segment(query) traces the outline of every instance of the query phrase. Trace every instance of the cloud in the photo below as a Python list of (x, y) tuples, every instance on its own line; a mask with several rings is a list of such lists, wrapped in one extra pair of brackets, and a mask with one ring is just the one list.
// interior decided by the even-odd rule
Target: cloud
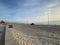
[[(50, 19), (49, 20), (52, 21), (53, 20), (53, 15), (55, 15), (54, 20), (56, 20), (56, 21), (60, 19), (59, 17), (60, 16), (60, 13), (57, 12), (60, 12), (60, 10), (59, 9), (60, 8), (59, 6), (60, 6), (60, 3), (59, 3), (60, 1), (59, 0), (0, 0), (1, 3), (0, 3), (0, 19), (2, 19), (7, 21), (11, 21), (11, 22), (23, 22), (23, 23), (30, 23), (33, 22), (36, 23), (36, 22), (47, 22), (48, 21), (48, 14), (50, 17), (49, 17)], [(57, 16), (57, 14), (59, 15)], [(55, 18), (58, 17), (58, 18)], [(59, 7), (59, 8), (58, 8)]]
[(4, 4), (6, 7), (10, 9), (19, 7), (20, 5), (21, 7), (24, 2), (24, 0), (0, 0), (0, 2)]

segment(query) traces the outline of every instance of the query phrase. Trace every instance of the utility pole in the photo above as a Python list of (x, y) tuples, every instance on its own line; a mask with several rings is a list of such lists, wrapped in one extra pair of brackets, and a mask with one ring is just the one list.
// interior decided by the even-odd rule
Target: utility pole
[(49, 26), (49, 11), (48, 13), (48, 28)]
[(49, 11), (48, 13), (48, 26), (49, 24)]

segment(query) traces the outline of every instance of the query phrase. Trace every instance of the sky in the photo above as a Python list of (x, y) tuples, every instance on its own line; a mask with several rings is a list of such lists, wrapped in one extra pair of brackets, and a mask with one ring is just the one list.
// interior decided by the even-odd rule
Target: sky
[[(0, 20), (10, 21), (9, 22), (19, 22), (19, 23), (32, 23), (33, 22), (33, 23), (42, 23), (42, 22), (48, 22), (48, 20), (51, 22), (51, 21), (55, 21), (56, 22), (56, 24), (59, 24), (57, 22), (60, 22), (60, 0), (0, 0)], [(48, 18), (50, 18), (48, 19)], [(48, 17), (49, 16), (49, 17)]]

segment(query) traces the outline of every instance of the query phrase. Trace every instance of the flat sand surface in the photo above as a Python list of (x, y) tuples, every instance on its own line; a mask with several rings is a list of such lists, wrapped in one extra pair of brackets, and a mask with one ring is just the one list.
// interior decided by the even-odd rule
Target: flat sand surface
[(17, 29), (15, 30), (20, 31), (28, 35), (34, 35), (38, 34), (42, 32), (43, 33), (44, 32), (55, 33), (60, 34), (60, 26), (59, 25), (57, 26), (53, 26), (41, 25), (19, 25), (15, 24), (13, 25), (14, 29)]
[(11, 31), (6, 27), (6, 31), (5, 38), (5, 45), (17, 45), (17, 43), (14, 37), (13, 36)]
[[(55, 26), (49, 25), (51, 26), (45, 25), (31, 25), (19, 24), (12, 24), (13, 26), (12, 30), (13, 29), (14, 29), (19, 32), (22, 32), (25, 36), (26, 34), (29, 38), (29, 36), (32, 37), (37, 37), (38, 40), (43, 42), (46, 41), (44, 42), (49, 42), (53, 44), (53, 45), (57, 44), (55, 45), (59, 44), (60, 45), (60, 26), (58, 25), (53, 25)], [(7, 28), (6, 33), (6, 39), (8, 43), (5, 44), (8, 45), (8, 44), (12, 45), (16, 45), (16, 41), (12, 35), (12, 34)], [(9, 40), (11, 41), (8, 41)], [(10, 43), (11, 43), (12, 44), (10, 44)]]

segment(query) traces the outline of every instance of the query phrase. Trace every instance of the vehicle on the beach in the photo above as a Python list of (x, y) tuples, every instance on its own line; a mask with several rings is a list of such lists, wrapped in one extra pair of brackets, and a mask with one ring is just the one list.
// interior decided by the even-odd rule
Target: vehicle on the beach
[(32, 25), (36, 25), (33, 23), (29, 24)]

